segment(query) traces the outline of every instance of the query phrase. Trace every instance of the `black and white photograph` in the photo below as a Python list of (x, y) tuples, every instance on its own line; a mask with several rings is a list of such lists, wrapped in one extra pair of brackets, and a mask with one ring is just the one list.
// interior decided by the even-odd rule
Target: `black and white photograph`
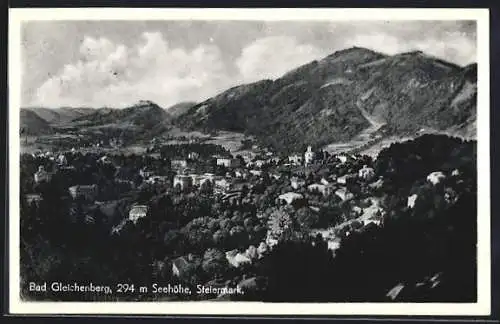
[(11, 297), (22, 312), (96, 312), (252, 314), (466, 314), (488, 314), (490, 275), (488, 10), (379, 10), (301, 9), (291, 10), (199, 9), (156, 10), (130, 9), (46, 10), (47, 16), (34, 9), (11, 10), (9, 63), (10, 173)]

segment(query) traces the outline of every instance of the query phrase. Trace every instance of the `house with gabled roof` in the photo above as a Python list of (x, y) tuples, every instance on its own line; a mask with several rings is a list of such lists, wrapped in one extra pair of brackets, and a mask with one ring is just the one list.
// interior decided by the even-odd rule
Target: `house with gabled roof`
[(185, 257), (179, 257), (175, 259), (174, 259), (172, 263), (172, 271), (173, 275), (177, 277), (181, 277), (187, 271), (189, 267), (189, 263), (186, 259)]
[(29, 205), (33, 203), (38, 204), (43, 200), (43, 198), (40, 194), (34, 193), (32, 194), (27, 194), (25, 195), (25, 199), (27, 203)]
[(278, 201), (281, 203), (284, 203), (290, 205), (294, 203), (295, 201), (304, 199), (304, 196), (301, 194), (293, 192), (289, 192), (284, 194), (283, 194), (278, 197)]
[(135, 223), (141, 218), (143, 218), (147, 216), (148, 212), (148, 206), (144, 205), (133, 205), (129, 213), (129, 220), (130, 220)]
[(241, 165), (240, 160), (236, 158), (222, 157), (218, 157), (216, 161), (216, 164), (219, 166), (223, 166), (227, 168), (236, 168), (240, 166)]
[(76, 185), (71, 187), (70, 186), (68, 190), (70, 194), (73, 199), (78, 199), (83, 198), (86, 200), (90, 201), (94, 201), (98, 194), (98, 188), (97, 184), (92, 184), (94, 185)]

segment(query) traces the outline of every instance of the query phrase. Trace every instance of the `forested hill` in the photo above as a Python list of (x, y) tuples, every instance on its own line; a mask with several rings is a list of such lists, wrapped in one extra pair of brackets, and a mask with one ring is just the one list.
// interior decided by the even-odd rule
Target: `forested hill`
[(306, 145), (320, 146), (332, 143), (349, 141), (367, 129), (375, 134), (378, 130), (386, 134), (411, 134), (423, 128), (470, 133), (475, 125), (477, 84), (476, 79), (477, 68), (475, 64), (463, 67), (432, 57), (420, 51), (409, 52), (390, 56), (359, 47), (355, 47), (336, 52), (320, 60), (308, 63), (275, 80), (266, 80), (234, 87), (214, 97), (191, 107), (176, 120), (176, 124), (186, 129), (210, 131), (215, 129), (241, 132), (257, 136), (260, 140), (280, 150), (303, 149)]

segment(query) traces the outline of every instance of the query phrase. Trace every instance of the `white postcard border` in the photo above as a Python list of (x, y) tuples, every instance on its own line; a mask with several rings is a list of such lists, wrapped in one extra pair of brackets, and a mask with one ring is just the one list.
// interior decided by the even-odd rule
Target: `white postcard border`
[[(452, 316), (489, 315), (491, 310), (490, 209), (490, 158), (489, 87), (489, 9), (327, 9), (323, 8), (313, 9), (175, 9), (115, 8), (45, 8), (41, 9), (9, 9), (9, 52), (8, 57), (9, 117), (9, 256), (9, 312), (13, 314), (118, 314), (167, 315), (447, 315)], [(478, 299), (476, 303), (286, 303), (240, 302), (167, 302), (160, 303), (146, 302), (25, 302), (20, 300), (19, 229), (19, 160), (20, 153), (19, 120), (21, 74), (30, 72), (21, 70), (21, 38), (20, 29), (22, 22), (35, 20), (241, 20), (326, 20), (337, 21), (356, 20), (477, 20), (478, 101), (477, 110), (477, 129), (478, 147), (477, 154), (478, 176), (478, 242), (477, 246), (478, 290)]]

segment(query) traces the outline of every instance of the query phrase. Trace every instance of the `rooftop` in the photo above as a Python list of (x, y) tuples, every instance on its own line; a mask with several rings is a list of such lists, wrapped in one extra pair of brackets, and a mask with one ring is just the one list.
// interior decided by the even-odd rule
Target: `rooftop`
[(186, 268), (189, 264), (187, 260), (183, 257), (176, 258), (178, 259), (173, 260), (173, 265), (175, 265), (177, 269), (182, 269)]
[(303, 195), (298, 193), (293, 192), (290, 192), (283, 194), (278, 197), (281, 199), (286, 199), (284, 200), (295, 199), (299, 199), (303, 198)]
[(148, 209), (148, 206), (144, 205), (136, 205), (132, 206), (130, 213), (131, 212), (142, 212), (146, 213)]

